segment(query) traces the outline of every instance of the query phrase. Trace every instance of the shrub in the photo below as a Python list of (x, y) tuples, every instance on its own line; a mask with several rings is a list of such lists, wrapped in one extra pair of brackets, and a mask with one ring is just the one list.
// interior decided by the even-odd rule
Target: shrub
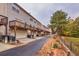
[(58, 44), (54, 44), (53, 47), (54, 48), (58, 48)]

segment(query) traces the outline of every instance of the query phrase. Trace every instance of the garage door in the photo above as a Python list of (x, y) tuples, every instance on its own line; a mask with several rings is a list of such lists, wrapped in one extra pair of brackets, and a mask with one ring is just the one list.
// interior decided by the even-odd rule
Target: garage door
[(27, 32), (24, 30), (17, 30), (16, 33), (16, 38), (23, 38), (27, 37)]

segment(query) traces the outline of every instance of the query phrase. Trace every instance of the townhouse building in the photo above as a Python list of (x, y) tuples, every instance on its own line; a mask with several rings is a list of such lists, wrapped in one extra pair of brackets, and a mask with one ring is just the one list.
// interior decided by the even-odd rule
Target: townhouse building
[(29, 36), (27, 35), (38, 36), (50, 34), (51, 30), (48, 29), (50, 28), (48, 28), (42, 24), (33, 16), (25, 10), (20, 6), (18, 4), (14, 3), (0, 3), (0, 35), (11, 35), (16, 37), (17, 38), (23, 38)]

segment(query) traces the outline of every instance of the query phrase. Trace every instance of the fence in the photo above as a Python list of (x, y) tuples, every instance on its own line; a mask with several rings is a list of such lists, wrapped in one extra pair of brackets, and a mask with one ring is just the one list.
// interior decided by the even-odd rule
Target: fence
[(76, 43), (76, 44), (72, 42), (64, 41), (66, 40), (62, 39), (60, 40), (72, 51), (75, 55), (79, 56), (79, 49), (78, 46), (79, 48), (79, 43)]
[(68, 49), (69, 47), (70, 53), (71, 54), (69, 55), (74, 56), (74, 52), (77, 56), (76, 51), (78, 54), (78, 49), (77, 49), (75, 44), (71, 42), (68, 42), (63, 39), (61, 39), (61, 40)]

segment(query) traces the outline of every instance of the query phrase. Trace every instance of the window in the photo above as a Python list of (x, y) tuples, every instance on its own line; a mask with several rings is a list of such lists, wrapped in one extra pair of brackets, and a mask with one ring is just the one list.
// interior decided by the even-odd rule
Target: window
[(12, 5), (12, 10), (18, 13), (19, 13), (19, 10), (13, 6)]
[(30, 21), (32, 21), (34, 20), (30, 18)]
[(33, 22), (36, 23), (36, 21)]

